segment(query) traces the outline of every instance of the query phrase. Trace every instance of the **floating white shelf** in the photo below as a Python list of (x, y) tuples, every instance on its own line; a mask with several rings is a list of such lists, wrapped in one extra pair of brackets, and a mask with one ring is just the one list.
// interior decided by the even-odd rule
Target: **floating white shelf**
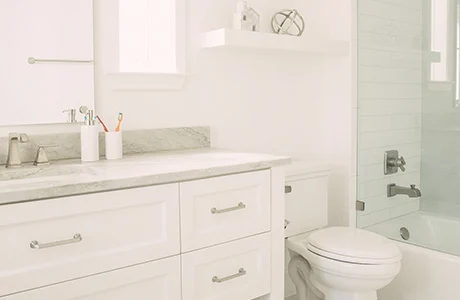
[(345, 41), (322, 40), (314, 39), (310, 39), (306, 37), (300, 37), (284, 35), (280, 35), (272, 33), (266, 33), (245, 31), (229, 29), (221, 29), (208, 32), (202, 34), (202, 48), (230, 47), (265, 50), (275, 50), (301, 52), (316, 54), (339, 55), (348, 55), (350, 51), (350, 43)]

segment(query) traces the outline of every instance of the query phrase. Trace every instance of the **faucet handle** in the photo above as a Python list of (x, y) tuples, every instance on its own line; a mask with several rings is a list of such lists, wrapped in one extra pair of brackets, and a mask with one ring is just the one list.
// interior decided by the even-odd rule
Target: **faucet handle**
[(45, 145), (40, 145), (39, 144), (38, 149), (43, 148), (52, 148), (59, 147), (59, 145), (57, 144), (43, 144)]
[(29, 141), (29, 136), (27, 134), (23, 133), (22, 132), (19, 136), (19, 142), (24, 143), (28, 143)]
[(29, 141), (28, 135), (24, 133), (20, 133), (19, 138), (19, 142), (24, 143), (30, 142)]
[(415, 184), (411, 184), (410, 186), (412, 190), (416, 189), (416, 185)]
[(60, 145), (55, 144), (52, 144), (48, 145), (39, 145), (37, 151), (35, 159), (33, 164), (36, 166), (45, 165), (49, 164), (49, 161), (47, 157), (45, 148), (57, 147)]

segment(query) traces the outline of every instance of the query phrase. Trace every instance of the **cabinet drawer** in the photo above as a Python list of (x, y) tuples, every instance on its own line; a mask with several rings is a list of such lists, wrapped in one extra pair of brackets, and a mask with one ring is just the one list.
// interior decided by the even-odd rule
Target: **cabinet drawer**
[(181, 183), (180, 188), (181, 222), (181, 239), (182, 251), (185, 252), (269, 231), (270, 227), (270, 171), (259, 171), (258, 172), (246, 173)]
[(180, 253), (178, 184), (167, 185), (86, 195), (50, 200), (4, 206), (0, 207), (0, 240), (3, 244), (0, 248), (0, 296), (12, 293), (81, 277), (177, 254)]
[(188, 253), (182, 256), (182, 290), (183, 300), (244, 300), (253, 299), (270, 293), (270, 233), (265, 234), (220, 245)]
[(174, 257), (154, 262), (147, 263), (110, 272), (92, 276), (26, 292), (21, 293), (5, 297), (4, 300), (28, 300), (32, 299), (43, 300), (123, 300), (131, 299), (140, 300), (181, 300), (180, 271), (180, 256)]

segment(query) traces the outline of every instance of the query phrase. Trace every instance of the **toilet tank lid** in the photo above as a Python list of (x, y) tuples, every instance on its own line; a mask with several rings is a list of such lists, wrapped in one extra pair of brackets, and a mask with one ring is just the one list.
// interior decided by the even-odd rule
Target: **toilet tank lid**
[(292, 159), (292, 163), (284, 167), (286, 177), (304, 175), (312, 174), (317, 173), (324, 173), (329, 172), (331, 168), (329, 163), (325, 161), (321, 160), (308, 160)]
[(307, 243), (315, 248), (320, 250), (324, 256), (331, 257), (337, 255), (345, 257), (347, 261), (358, 262), (368, 262), (370, 263), (379, 261), (388, 262), (399, 261), (401, 257), (401, 253), (395, 242), (388, 239), (375, 233), (360, 229), (345, 227), (332, 227), (314, 232), (307, 238)]

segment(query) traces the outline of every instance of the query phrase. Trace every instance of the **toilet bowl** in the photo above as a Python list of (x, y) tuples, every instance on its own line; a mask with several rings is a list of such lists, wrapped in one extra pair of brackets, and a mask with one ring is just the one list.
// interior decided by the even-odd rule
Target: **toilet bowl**
[(400, 271), (402, 255), (395, 243), (384, 237), (364, 230), (345, 227), (330, 227), (305, 234), (289, 237), (287, 241), (287, 247), (291, 255), (288, 270), (290, 276), (296, 288), (298, 300), (377, 300), (377, 291), (390, 283)]
[(359, 229), (343, 227), (328, 227), (328, 212), (329, 168), (327, 164), (317, 161), (294, 161), (293, 164), (285, 168), (286, 182), (285, 209), (286, 227), (285, 232), (287, 252), (290, 255), (286, 257), (285, 298), (303, 300), (377, 300), (377, 291), (389, 284), (400, 271), (402, 255), (395, 243), (386, 238), (371, 232)]

